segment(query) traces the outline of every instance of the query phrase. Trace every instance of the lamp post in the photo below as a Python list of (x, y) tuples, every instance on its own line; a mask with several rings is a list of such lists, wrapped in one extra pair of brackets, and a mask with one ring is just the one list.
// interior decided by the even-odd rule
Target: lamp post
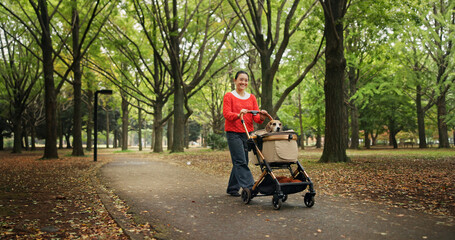
[(98, 128), (97, 117), (98, 99), (98, 94), (104, 94), (111, 95), (113, 91), (111, 90), (98, 90), (95, 92), (95, 96), (94, 113), (94, 160), (96, 163), (97, 159), (97, 132)]

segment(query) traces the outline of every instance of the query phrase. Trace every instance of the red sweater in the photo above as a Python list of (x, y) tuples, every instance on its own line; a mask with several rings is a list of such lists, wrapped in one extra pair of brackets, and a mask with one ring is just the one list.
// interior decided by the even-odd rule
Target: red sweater
[[(249, 98), (245, 99), (241, 99), (235, 96), (231, 91), (225, 94), (223, 101), (223, 115), (225, 119), (225, 131), (238, 132), (245, 132), (245, 130), (238, 115), (241, 109), (254, 110), (259, 110), (256, 98), (253, 94), (250, 94)], [(260, 118), (260, 115), (253, 116), (252, 114), (248, 113), (243, 116), (248, 132), (254, 131), (253, 120), (260, 124), (263, 122)]]

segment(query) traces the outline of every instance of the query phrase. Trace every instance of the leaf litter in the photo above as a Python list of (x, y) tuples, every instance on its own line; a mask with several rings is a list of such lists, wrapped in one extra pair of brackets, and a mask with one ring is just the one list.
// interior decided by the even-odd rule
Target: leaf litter
[[(102, 158), (95, 165), (90, 157), (64, 157), (57, 160), (38, 160), (42, 154), (38, 152), (28, 152), (20, 155), (0, 152), (0, 182), (0, 238), (29, 239), (93, 239), (129, 239), (112, 218), (102, 204), (91, 181), (97, 168), (108, 161)], [(356, 150), (347, 152), (353, 162), (321, 164), (317, 162), (321, 154), (321, 150), (309, 149), (300, 152), (299, 159), (315, 184), (316, 190), (319, 196), (329, 195), (375, 202), (381, 204), (420, 211), (438, 215), (455, 217), (455, 187), (453, 183), (455, 176), (455, 151), (449, 150), (448, 154), (432, 153), (436, 150), (413, 151), (411, 155), (407, 152), (390, 150), (384, 151)], [(196, 149), (189, 149), (185, 153), (142, 155), (146, 158), (153, 157), (168, 161), (176, 162), (183, 166), (211, 174), (225, 177), (229, 175), (232, 165), (228, 151), (211, 151)], [(144, 239), (153, 239), (154, 229), (148, 223), (127, 230), (143, 234)], [(118, 198), (115, 204), (128, 217), (128, 207)], [(260, 173), (259, 167), (253, 165), (249, 166), (256, 178)]]
[[(100, 200), (92, 180), (97, 169), (105, 163), (103, 159), (96, 164), (90, 157), (71, 157), (65, 156), (58, 159), (48, 160), (39, 160), (42, 154), (41, 152), (29, 152), (21, 154), (12, 154), (2, 151), (0, 155), (0, 180), (1, 184), (0, 189), (0, 239), (130, 239), (112, 218)], [(137, 225), (132, 231), (144, 233), (144, 239), (152, 239), (153, 231), (150, 226)], [(120, 209), (126, 213), (127, 209)]]

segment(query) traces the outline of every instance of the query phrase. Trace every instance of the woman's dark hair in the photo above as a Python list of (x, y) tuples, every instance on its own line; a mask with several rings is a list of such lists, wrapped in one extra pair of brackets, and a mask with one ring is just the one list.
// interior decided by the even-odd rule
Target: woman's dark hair
[(240, 74), (246, 74), (248, 77), (249, 79), (249, 74), (245, 71), (241, 70), (237, 72), (235, 76), (235, 79), (237, 79)]

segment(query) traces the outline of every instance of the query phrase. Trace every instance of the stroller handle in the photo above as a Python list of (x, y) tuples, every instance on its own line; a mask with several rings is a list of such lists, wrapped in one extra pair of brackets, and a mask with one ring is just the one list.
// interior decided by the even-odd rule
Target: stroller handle
[[(254, 116), (258, 114), (264, 114), (262, 113), (260, 111), (256, 110), (248, 110), (248, 113), (250, 113), (254, 115)], [(270, 119), (268, 120), (273, 120), (273, 119), (269, 113), (266, 113), (265, 115)], [(240, 118), (243, 122), (243, 117), (244, 113), (240, 113)]]

